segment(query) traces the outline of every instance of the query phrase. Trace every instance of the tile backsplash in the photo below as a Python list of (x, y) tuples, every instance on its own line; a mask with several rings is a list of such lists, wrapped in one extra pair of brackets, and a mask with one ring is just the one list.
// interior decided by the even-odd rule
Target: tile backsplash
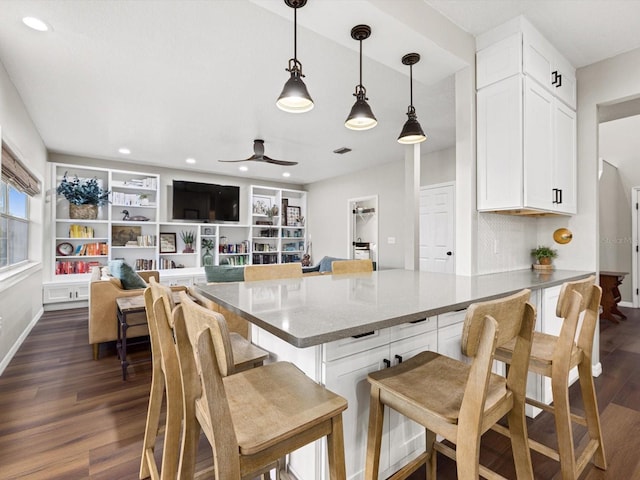
[(478, 249), (477, 253), (478, 263), (477, 267), (478, 274), (483, 274), (531, 268), (532, 261), (530, 250), (535, 247), (537, 230), (535, 219), (517, 216), (489, 213), (479, 213), (478, 218)]

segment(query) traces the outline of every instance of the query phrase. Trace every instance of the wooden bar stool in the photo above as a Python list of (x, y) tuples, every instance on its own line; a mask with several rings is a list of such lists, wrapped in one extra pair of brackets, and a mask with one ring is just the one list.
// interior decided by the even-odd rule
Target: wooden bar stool
[(301, 263), (284, 263), (282, 264), (256, 265), (248, 265), (244, 267), (244, 277), (245, 281), (253, 281), (288, 278), (300, 278), (303, 276)]
[[(528, 445), (524, 403), (527, 369), (535, 319), (535, 308), (528, 302), (530, 291), (524, 290), (516, 294), (501, 299), (469, 305), (465, 319), (461, 344), (463, 353), (473, 359), (471, 365), (433, 352), (425, 351), (393, 367), (369, 374), (371, 391), (365, 479), (378, 480), (378, 475), (384, 410), (386, 406), (424, 426), (426, 431), (426, 452), (393, 475), (392, 479), (406, 478), (426, 462), (427, 466), (427, 478), (435, 478), (437, 451), (457, 461), (458, 480), (476, 480), (480, 474), (486, 478), (503, 478), (479, 464), (480, 440), (482, 434), (501, 418), (507, 414), (517, 479), (533, 479), (533, 473)], [(514, 361), (507, 378), (491, 373), (495, 348), (513, 339), (515, 340)], [(455, 450), (436, 440), (436, 434), (457, 445)], [(577, 312), (579, 297), (573, 309)]]
[[(144, 295), (152, 348), (152, 380), (139, 478), (172, 479), (177, 478), (181, 455), (180, 451), (183, 414), (183, 388), (177, 350), (175, 344), (171, 311), (175, 307), (171, 289), (158, 283), (152, 277), (150, 287), (145, 290)], [(245, 369), (257, 365), (261, 365), (268, 356), (267, 352), (255, 346), (239, 335), (231, 334), (232, 360), (237, 369)], [(155, 444), (160, 428), (160, 415), (163, 399), (166, 398), (166, 413), (162, 461), (159, 472), (154, 457)], [(194, 472), (187, 472), (186, 478), (192, 478)]]
[(371, 259), (363, 259), (361, 260), (344, 260), (336, 261), (332, 262), (332, 274), (364, 273), (373, 271), (373, 263)]
[[(556, 315), (564, 319), (559, 337), (538, 332), (534, 333), (529, 371), (551, 378), (553, 398), (553, 407), (527, 397), (526, 402), (554, 414), (558, 441), (558, 451), (529, 439), (530, 448), (560, 462), (562, 478), (566, 480), (578, 478), (591, 459), (599, 469), (607, 468), (592, 371), (592, 351), (601, 295), (601, 288), (595, 284), (595, 275), (586, 279), (563, 284), (556, 308)], [(570, 370), (577, 365), (580, 387), (584, 406), (585, 417), (571, 414), (569, 400), (568, 379)], [(590, 441), (577, 459), (573, 441), (572, 422), (587, 426)], [(569, 307), (573, 293), (578, 292), (581, 296), (580, 312), (584, 312), (581, 329), (576, 336), (579, 320), (578, 316), (570, 315)], [(508, 366), (513, 360), (513, 345), (508, 344), (496, 350), (496, 359), (505, 362)], [(495, 430), (505, 434), (509, 433), (497, 426)]]
[(197, 383), (192, 383), (189, 389), (198, 422), (210, 442), (214, 457), (215, 479), (223, 480), (252, 478), (268, 469), (284, 455), (326, 435), (330, 478), (334, 480), (346, 479), (342, 422), (342, 413), (347, 407), (346, 400), (314, 382), (289, 362), (277, 362), (231, 375), (234, 371), (227, 328), (222, 316), (198, 305), (185, 295), (174, 311), (174, 323), (183, 376), (194, 382), (197, 373)]

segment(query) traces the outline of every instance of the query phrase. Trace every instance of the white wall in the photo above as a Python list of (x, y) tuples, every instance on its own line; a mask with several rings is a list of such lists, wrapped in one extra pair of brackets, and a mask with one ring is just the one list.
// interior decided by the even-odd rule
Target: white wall
[[(30, 199), (29, 207), (31, 220), (30, 229), (29, 256), (30, 264), (19, 273), (0, 273), (0, 313), (2, 320), (0, 327), (0, 373), (2, 372), (26, 335), (42, 313), (42, 272), (44, 193)], [(19, 95), (2, 64), (0, 62), (0, 124), (3, 140), (29, 169), (35, 175), (42, 181), (45, 177), (46, 149)]]
[[(378, 268), (404, 268), (404, 216), (403, 211), (404, 193), (404, 164), (402, 158), (402, 149), (399, 147), (399, 157), (396, 161), (354, 173), (307, 185), (308, 196), (308, 231), (312, 244), (312, 262), (317, 263), (323, 256), (346, 257), (349, 250), (348, 226), (352, 215), (348, 208), (348, 199), (373, 195), (378, 195), (379, 214), (378, 219)], [(395, 245), (387, 242), (389, 237), (395, 237)]]
[(420, 186), (425, 186), (455, 181), (456, 171), (456, 155), (455, 146), (439, 151), (421, 154)]

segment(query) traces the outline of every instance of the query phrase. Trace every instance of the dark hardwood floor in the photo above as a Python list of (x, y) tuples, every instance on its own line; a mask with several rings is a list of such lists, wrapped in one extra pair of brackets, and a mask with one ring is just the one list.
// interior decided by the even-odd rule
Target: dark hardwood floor
[[(102, 346), (100, 360), (93, 362), (91, 349), (87, 342), (87, 309), (47, 312), (30, 334), (0, 378), (0, 479), (68, 479), (122, 480), (138, 478), (138, 473), (151, 374), (149, 361), (129, 366), (129, 379), (124, 383), (113, 345)], [(640, 310), (623, 309), (629, 319), (617, 325), (601, 320), (601, 360), (604, 372), (596, 380), (609, 469), (605, 472), (589, 465), (580, 480), (610, 479), (615, 480), (640, 479)], [(510, 478), (515, 478), (509, 444), (503, 437), (490, 432), (483, 437), (482, 463)], [(539, 440), (553, 443), (555, 437), (552, 417), (543, 413), (529, 424), (530, 435)], [(536, 479), (560, 479), (558, 464), (534, 453), (533, 458)], [(439, 479), (452, 479), (456, 477), (453, 463), (439, 455)], [(199, 460), (203, 466), (210, 462), (209, 451), (203, 441)], [(572, 405), (580, 410), (579, 389), (572, 387)], [(578, 445), (584, 441), (585, 429), (577, 426), (574, 439)], [(141, 358), (149, 354), (141, 347), (133, 356)], [(416, 474), (411, 479), (425, 478)]]

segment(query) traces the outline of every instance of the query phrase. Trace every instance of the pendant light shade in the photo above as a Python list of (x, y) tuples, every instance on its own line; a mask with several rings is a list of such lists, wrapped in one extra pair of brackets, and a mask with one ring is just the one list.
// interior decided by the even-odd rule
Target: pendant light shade
[(353, 130), (367, 130), (377, 125), (377, 120), (367, 102), (366, 90), (362, 84), (362, 40), (367, 39), (371, 33), (371, 28), (367, 25), (356, 25), (351, 31), (352, 38), (360, 42), (360, 82), (356, 87), (354, 95), (356, 100), (345, 123), (346, 127)]
[(425, 141), (427, 137), (424, 132), (418, 121), (414, 106), (413, 107), (412, 84), (412, 66), (420, 61), (420, 55), (416, 53), (410, 53), (402, 57), (402, 64), (410, 66), (410, 104), (407, 113), (408, 118), (404, 125), (400, 135), (397, 141), (402, 144), (413, 144)]
[(304, 76), (302, 73), (302, 65), (297, 58), (297, 9), (302, 7), (306, 4), (307, 0), (284, 0), (285, 4), (294, 9), (294, 58), (290, 59), (286, 71), (290, 72), (290, 77), (285, 84), (276, 104), (281, 110), (292, 113), (303, 113), (311, 110), (314, 106), (313, 100), (309, 94), (306, 86), (302, 79)]

